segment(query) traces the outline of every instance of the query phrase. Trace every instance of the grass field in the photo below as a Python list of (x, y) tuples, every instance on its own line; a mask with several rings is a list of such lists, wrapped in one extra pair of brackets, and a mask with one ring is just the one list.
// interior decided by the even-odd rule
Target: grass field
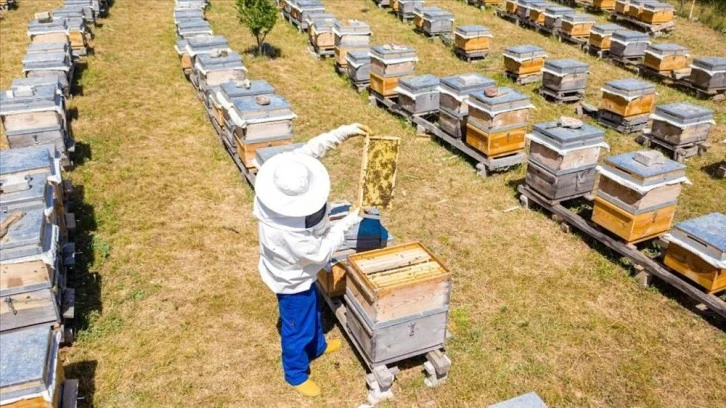
[[(216, 138), (192, 86), (182, 76), (174, 50), (173, 1), (117, 0), (103, 26), (95, 29), (95, 52), (79, 80), (85, 92), (70, 103), (79, 112), (73, 126), (83, 159), (69, 177), (83, 188), (83, 203), (79, 208), (79, 269), (76, 284), (82, 326), (75, 344), (63, 354), (69, 378), (80, 377), (85, 406), (112, 407), (200, 406), (205, 407), (310, 406), (355, 406), (365, 399), (364, 368), (349, 347), (312, 365), (312, 377), (324, 387), (322, 397), (306, 401), (284, 385), (279, 357), (276, 301), (257, 273), (256, 223), (250, 214), (253, 194)], [(688, 301), (664, 287), (641, 289), (611, 254), (595, 249), (579, 236), (563, 234), (546, 214), (522, 209), (504, 211), (518, 205), (514, 188), (525, 177), (522, 169), (485, 179), (477, 178), (471, 165), (435, 142), (414, 138), (414, 129), (382, 110), (367, 106), (367, 101), (334, 73), (329, 61), (314, 61), (307, 51), (307, 39), (281, 20), (267, 41), (282, 51), (277, 60), (244, 56), (251, 78), (265, 78), (291, 102), (297, 115), (296, 139), (301, 141), (346, 122), (365, 122), (378, 134), (402, 137), (396, 198), (384, 221), (400, 242), (419, 240), (438, 254), (454, 273), (450, 329), (454, 335), (447, 348), (454, 365), (447, 385), (426, 389), (418, 369), (404, 370), (396, 381), (394, 407), (481, 406), (525, 392), (536, 391), (553, 407), (717, 407), (726, 399), (726, 339), (722, 324), (697, 315)], [(367, 0), (325, 1), (327, 9), (340, 17), (365, 19), (372, 27), (374, 44), (394, 41), (415, 46), (420, 60), (418, 72), (447, 75), (477, 70), (503, 83), (501, 53), (507, 46), (530, 43), (545, 47), (552, 58), (579, 57), (592, 65), (586, 99), (595, 104), (604, 81), (633, 75), (562, 44), (455, 1), (429, 1), (455, 12), (457, 24), (482, 23), (495, 33), (493, 54), (483, 62), (469, 65), (455, 59), (439, 41), (426, 40)], [(697, 102), (718, 111), (709, 154), (688, 161), (688, 174), (694, 185), (685, 188), (676, 216), (679, 220), (715, 211), (725, 212), (726, 182), (713, 179), (703, 170), (725, 156), (726, 114), (723, 103)], [(19, 72), (26, 42), (25, 27), (34, 12), (54, 7), (62, 1), (27, 0), (0, 22), (0, 86), (4, 89)], [(324, 159), (333, 181), (332, 199), (355, 199), (362, 140), (351, 140)], [(669, 40), (690, 47), (692, 55), (726, 55), (726, 41), (711, 29), (679, 19), (676, 33)], [(233, 0), (215, 0), (207, 14), (217, 34), (226, 35), (235, 50), (247, 50), (255, 41), (237, 22)], [(551, 120), (573, 109), (545, 102), (526, 88), (536, 106), (532, 122)], [(607, 132), (614, 154), (638, 148), (631, 138)], [(659, 85), (658, 103), (694, 99)], [(337, 326), (328, 335), (342, 336)]]

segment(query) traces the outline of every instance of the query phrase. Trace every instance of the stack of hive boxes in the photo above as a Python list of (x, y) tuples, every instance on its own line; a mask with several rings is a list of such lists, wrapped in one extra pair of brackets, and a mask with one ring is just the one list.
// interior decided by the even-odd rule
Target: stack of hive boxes
[(616, 0), (615, 3), (615, 13), (625, 16), (629, 14), (628, 13), (630, 6), (630, 0)]
[(572, 119), (562, 119), (559, 121), (547, 122), (534, 125), (532, 134), (528, 135), (530, 142), (530, 149), (526, 179), (526, 184), (531, 188), (549, 200), (556, 201), (566, 200), (583, 196), (592, 192), (597, 174), (596, 169), (602, 148), (609, 148), (604, 141), (604, 132), (597, 128)]
[(547, 2), (543, 0), (539, 0), (529, 5), (529, 12), (527, 18), (533, 25), (538, 26), (543, 26), (545, 22), (545, 9), (553, 4)]
[(673, 20), (675, 8), (671, 5), (667, 3), (657, 2), (652, 2), (648, 1), (641, 5), (641, 11), (639, 15), (639, 20), (644, 23), (654, 25), (664, 24), (672, 22)]
[(618, 58), (622, 60), (639, 60), (644, 56), (647, 48), (650, 43), (650, 38), (647, 33), (642, 33), (629, 30), (618, 30), (612, 34), (610, 50), (610, 55)]
[[(446, 34), (450, 34), (453, 30), (454, 18), (453, 14), (445, 10), (429, 8), (430, 9), (424, 9), (421, 13), (421, 27), (418, 28), (428, 36), (433, 36)], [(416, 15), (414, 19), (415, 23), (419, 15)]]
[(463, 137), (466, 133), (466, 126), (469, 110), (467, 102), (471, 93), (476, 91), (480, 91), (490, 87), (496, 86), (496, 83), (491, 79), (476, 73), (469, 73), (440, 79), (440, 100), (439, 125), (442, 130), (451, 136), (458, 139)]
[(371, 32), (370, 28), (366, 23), (356, 20), (345, 20), (343, 21), (336, 21), (333, 25), (333, 31), (335, 38), (335, 62), (340, 71), (345, 71), (347, 64), (346, 56), (348, 51), (359, 50), (368, 50), (370, 47), (370, 40)]
[(525, 138), (530, 109), (533, 108), (528, 97), (510, 88), (504, 87), (500, 88), (492, 87), (470, 93), (467, 101), (468, 107), (468, 115), (465, 142), (491, 159), (521, 152), (525, 146)]
[(195, 61), (198, 55), (214, 52), (232, 52), (225, 37), (221, 36), (205, 35), (200, 35), (187, 38), (178, 39), (176, 46), (176, 50), (181, 60), (182, 71), (191, 79), (192, 71), (194, 67)]
[(505, 6), (504, 8), (506, 12), (513, 15), (517, 13), (518, 4), (518, 0), (505, 0)]
[(70, 41), (74, 56), (83, 56), (87, 55), (89, 47), (88, 43), (91, 36), (89, 27), (94, 24), (95, 20), (86, 18), (81, 10), (75, 9), (67, 9), (62, 8), (54, 10), (52, 19), (65, 19), (68, 30), (69, 39)]
[(487, 27), (478, 25), (457, 26), (454, 34), (455, 38), (454, 46), (456, 54), (465, 59), (478, 58), (486, 57), (489, 52), (490, 43), (493, 36), (491, 32)]
[(309, 17), (317, 13), (319, 14), (325, 12), (324, 6), (320, 0), (288, 0), (289, 10), (289, 14), (293, 21), (293, 23), (297, 25), (300, 30), (305, 31), (309, 30)]
[(628, 243), (635, 243), (658, 237), (669, 230), (674, 216), (678, 198), (683, 184), (688, 182), (685, 176), (685, 166), (672, 160), (667, 159), (657, 151), (647, 150), (606, 157), (603, 165), (597, 168), (601, 176), (598, 185), (592, 217), (594, 222), (618, 236)]
[(348, 52), (346, 56), (347, 64), (347, 75), (354, 85), (360, 89), (369, 85), (370, 81), (370, 63), (371, 61), (369, 48), (364, 50), (356, 50)]
[(436, 12), (442, 10), (438, 7), (433, 6), (429, 7), (423, 5), (415, 7), (413, 14), (413, 19), (414, 29), (419, 31), (423, 29), (424, 19), (424, 13), (429, 12)]
[(247, 80), (243, 81), (229, 81), (222, 84), (218, 88), (211, 92), (209, 97), (216, 120), (222, 130), (221, 134), (226, 143), (230, 146), (235, 146), (234, 136), (231, 131), (231, 127), (229, 111), (233, 106), (233, 102), (234, 98), (253, 97), (263, 95), (270, 96), (274, 94), (275, 90), (270, 84), (263, 80)]
[(607, 82), (602, 89), (603, 95), (598, 115), (598, 120), (602, 125), (613, 128), (622, 133), (630, 133), (642, 130), (647, 124), (649, 116), (655, 105), (656, 89), (654, 84), (648, 82), (632, 79), (622, 79)]
[(506, 75), (514, 78), (520, 83), (524, 83), (535, 82), (541, 80), (544, 63), (547, 56), (545, 50), (537, 46), (531, 45), (524, 45), (506, 48), (503, 54)]
[(398, 0), (397, 14), (400, 20), (404, 21), (409, 20), (414, 18), (414, 12), (419, 8), (424, 6), (424, 0)]
[(726, 287), (726, 215), (719, 213), (710, 214), (676, 224), (672, 230), (665, 236), (668, 245), (663, 262), (669, 267), (692, 280), (704, 288), (710, 293), (722, 292)]
[(609, 24), (597, 24), (592, 26), (590, 30), (590, 35), (588, 38), (589, 47), (595, 52), (605, 52), (610, 50), (612, 37), (613, 33), (619, 30), (622, 30), (622, 27), (616, 24), (607, 23)]
[(677, 44), (658, 43), (649, 45), (646, 49), (643, 64), (647, 67), (661, 75), (666, 76), (686, 76), (679, 73), (686, 71), (688, 66), (688, 49)]
[(572, 8), (556, 5), (548, 5), (544, 10), (544, 26), (551, 30), (558, 30), (561, 28), (562, 18), (564, 15), (569, 14), (576, 13)]
[(386, 44), (384, 45), (372, 47), (370, 53), (371, 60), (370, 73), (370, 90), (375, 93), (383, 97), (393, 97), (397, 96), (396, 88), (400, 79), (412, 76), (414, 75), (416, 66), (418, 60), (414, 49), (406, 46), (393, 44)]
[(542, 0), (517, 0), (516, 9), (516, 14), (522, 21), (526, 21), (529, 19), (531, 4), (542, 3)]
[(651, 129), (647, 133), (661, 144), (665, 145), (669, 150), (674, 151), (682, 147), (686, 147), (705, 142), (707, 139), (711, 128), (714, 123), (714, 112), (709, 109), (686, 102), (680, 102), (671, 104), (657, 106), (654, 113), (649, 117), (652, 121)]
[(592, 5), (593, 3), (593, 8), (596, 10), (609, 11), (613, 11), (615, 10), (616, 2), (615, 0), (593, 0)]
[(589, 39), (590, 30), (596, 21), (595, 17), (589, 14), (575, 13), (568, 13), (563, 15), (561, 24), (560, 33), (565, 35), (570, 38), (577, 39)]
[(333, 26), (337, 19), (333, 14), (323, 13), (321, 14), (316, 14), (311, 18), (308, 32), (310, 44), (314, 53), (320, 56), (330, 56), (334, 55), (335, 47), (335, 36), (333, 32)]
[(176, 26), (177, 38), (180, 39), (186, 39), (198, 36), (213, 36), (213, 31), (209, 22), (202, 18), (191, 18), (189, 19), (183, 19), (177, 22)]
[(627, 5), (626, 15), (640, 21), (643, 11), (643, 6), (647, 3), (655, 3), (657, 0), (630, 0)]
[(428, 74), (426, 75), (400, 79), (395, 91), (398, 95), (398, 105), (405, 111), (412, 115), (417, 116), (427, 115), (439, 112), (440, 93), (439, 90), (439, 78), (433, 75)]
[(707, 92), (724, 89), (726, 88), (726, 57), (704, 57), (694, 59), (691, 65), (691, 72), (689, 77), (689, 81), (698, 88)]
[(589, 67), (587, 63), (572, 59), (560, 59), (558, 60), (548, 60), (542, 69), (543, 75), (542, 81), (543, 85), (540, 89), (540, 93), (560, 101), (568, 102), (583, 99), (587, 82)]
[[(245, 80), (247, 71), (243, 64), (241, 56), (235, 52), (215, 50), (209, 53), (199, 54), (195, 60), (194, 68), (190, 79), (198, 91), (199, 96), (211, 114), (212, 104), (211, 106), (210, 95), (216, 92), (222, 84), (232, 81), (235, 82)], [(214, 122), (214, 115), (212, 119)]]
[(74, 73), (74, 65), (72, 59), (69, 57), (67, 43), (47, 43), (45, 44), (31, 44), (28, 49), (23, 59), (23, 73), (26, 78), (31, 78), (41, 76), (54, 76), (62, 84), (62, 91), (64, 95), (70, 95), (70, 86)]

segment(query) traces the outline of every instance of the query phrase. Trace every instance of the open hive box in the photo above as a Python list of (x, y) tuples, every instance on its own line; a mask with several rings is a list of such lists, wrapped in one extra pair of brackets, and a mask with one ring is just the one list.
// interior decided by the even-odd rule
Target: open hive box
[(451, 274), (432, 253), (418, 243), (410, 243), (348, 256), (349, 264), (345, 300), (348, 307), (347, 324), (359, 345), (373, 363), (385, 363), (439, 348), (444, 345), (451, 284)]

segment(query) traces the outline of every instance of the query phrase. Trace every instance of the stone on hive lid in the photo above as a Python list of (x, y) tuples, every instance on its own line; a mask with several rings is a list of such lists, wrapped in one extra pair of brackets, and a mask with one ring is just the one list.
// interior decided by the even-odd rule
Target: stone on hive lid
[(216, 58), (220, 57), (224, 57), (228, 56), (228, 50), (226, 49), (215, 49), (209, 54), (213, 57)]
[(260, 105), (269, 105), (270, 103), (270, 98), (264, 95), (259, 95), (255, 97), (255, 102)]
[(558, 121), (559, 126), (566, 128), (572, 128), (577, 129), (581, 128), (584, 124), (581, 120), (574, 118), (563, 116), (561, 116)]
[(493, 97), (498, 95), (499, 93), (499, 88), (495, 87), (489, 87), (484, 90), (485, 95), (489, 97)]
[(637, 162), (645, 166), (661, 165), (665, 163), (665, 159), (664, 155), (660, 152), (653, 150), (648, 150), (644, 151), (637, 151), (633, 159)]
[(43, 12), (35, 13), (35, 19), (43, 23), (51, 22), (52, 18), (50, 12), (44, 11), (46, 12)]

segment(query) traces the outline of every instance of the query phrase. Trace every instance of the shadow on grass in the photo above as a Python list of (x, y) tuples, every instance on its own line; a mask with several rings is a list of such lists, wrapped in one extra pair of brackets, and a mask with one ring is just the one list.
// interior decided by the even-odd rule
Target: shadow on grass
[(93, 360), (85, 361), (72, 363), (65, 366), (65, 372), (66, 378), (75, 378), (79, 379), (78, 408), (93, 408), (94, 406), (93, 398), (96, 389), (95, 384), (95, 375), (98, 363), (97, 361)]
[(715, 179), (723, 179), (726, 175), (722, 174), (719, 174), (719, 169), (722, 165), (726, 167), (726, 161), (718, 161), (701, 167), (701, 170), (708, 174), (710, 178)]
[(262, 56), (272, 59), (276, 59), (282, 57), (282, 50), (278, 47), (272, 45), (268, 43), (264, 43), (258, 53), (258, 46), (250, 46), (242, 52), (247, 55)]
[[(71, 94), (73, 97), (78, 96), (83, 96), (83, 87), (80, 83), (83, 73), (88, 67), (88, 62), (74, 61), (74, 67), (73, 80), (71, 84)], [(92, 49), (89, 48), (88, 55), (92, 55)], [(77, 111), (75, 117), (77, 119)]]
[(75, 150), (73, 154), (73, 159), (76, 166), (79, 166), (92, 159), (92, 154), (91, 147), (89, 144), (82, 142), (75, 142)]

